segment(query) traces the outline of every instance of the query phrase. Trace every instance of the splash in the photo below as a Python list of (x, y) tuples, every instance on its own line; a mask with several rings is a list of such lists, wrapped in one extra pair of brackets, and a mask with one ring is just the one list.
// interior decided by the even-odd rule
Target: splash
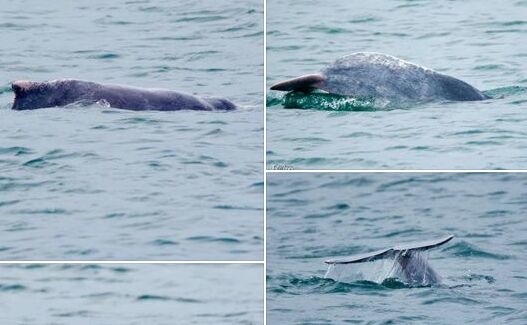
[(374, 111), (382, 107), (377, 104), (373, 98), (354, 98), (354, 97), (318, 92), (305, 93), (301, 92), (288, 92), (282, 99), (281, 104), (286, 108), (309, 109), (313, 109), (333, 111)]
[[(403, 103), (401, 102), (383, 102), (373, 98), (357, 98), (349, 96), (333, 94), (318, 90), (308, 93), (293, 91), (283, 95), (269, 94), (266, 101), (267, 107), (278, 106), (280, 105), (288, 109), (310, 109), (328, 111), (374, 111), (396, 109), (405, 109), (417, 106), (420, 104), (426, 104), (426, 102)], [(494, 99), (499, 99), (524, 95), (527, 94), (527, 87), (517, 86), (507, 86), (483, 91), (484, 94)]]
[(404, 255), (407, 254), (403, 251), (391, 258), (382, 259), (370, 262), (361, 263), (339, 264), (329, 264), (324, 278), (333, 280), (338, 282), (353, 283), (360, 281), (368, 281), (383, 285), (387, 284), (391, 287), (393, 283), (401, 283), (407, 286), (427, 286), (438, 283), (440, 278), (430, 266), (428, 262), (428, 252), (424, 251), (413, 251), (411, 258)]
[(397, 268), (397, 264), (394, 259), (383, 259), (371, 262), (354, 264), (329, 264), (327, 271), (324, 277), (327, 279), (331, 279), (338, 282), (351, 283), (362, 281), (366, 281), (380, 283), (389, 278), (393, 278)]

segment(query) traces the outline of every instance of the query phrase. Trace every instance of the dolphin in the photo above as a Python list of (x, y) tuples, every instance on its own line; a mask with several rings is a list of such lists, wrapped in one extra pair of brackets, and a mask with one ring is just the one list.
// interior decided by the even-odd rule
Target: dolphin
[(427, 259), (420, 253), (425, 251), (442, 245), (450, 241), (454, 236), (450, 235), (443, 238), (419, 242), (409, 243), (396, 246), (367, 253), (354, 255), (344, 258), (326, 260), (325, 263), (331, 265), (361, 263), (373, 261), (381, 259), (394, 259), (396, 269), (398, 269), (401, 280), (409, 284), (418, 285), (425, 285), (438, 284), (441, 282), (441, 278), (437, 272), (430, 266)]
[(360, 98), (372, 98), (383, 103), (425, 102), (442, 100), (455, 101), (472, 101), (483, 100), (491, 98), (474, 87), (465, 82), (455, 78), (386, 54), (370, 52), (357, 52), (338, 59), (324, 68), (318, 73), (305, 75), (295, 78), (279, 82), (271, 86), (270, 90), (310, 92), (315, 89), (320, 89), (332, 94), (345, 95)]
[(175, 91), (158, 89), (148, 89), (117, 85), (100, 84), (88, 81), (68, 79), (39, 82), (20, 80), (12, 83), (12, 89), (15, 94), (15, 98), (12, 109), (17, 110), (29, 110), (41, 108), (63, 106), (74, 103), (100, 103), (115, 108), (133, 110), (158, 110), (162, 111), (191, 110), (211, 111), (218, 110), (224, 111), (233, 110), (237, 107), (231, 102), (225, 99), (214, 97), (200, 97)]

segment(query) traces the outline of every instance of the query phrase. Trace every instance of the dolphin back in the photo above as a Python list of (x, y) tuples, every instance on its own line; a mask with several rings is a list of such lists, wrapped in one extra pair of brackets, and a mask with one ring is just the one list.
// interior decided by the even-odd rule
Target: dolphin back
[(12, 89), (15, 94), (15, 98), (12, 109), (17, 110), (23, 110), (63, 106), (79, 102), (91, 104), (105, 102), (109, 107), (132, 110), (159, 110), (163, 111), (190, 110), (212, 111), (217, 110), (228, 111), (236, 109), (236, 105), (226, 99), (215, 97), (207, 97), (203, 98), (185, 93), (170, 90), (141, 88), (120, 85), (100, 84), (88, 81), (68, 79), (45, 82), (17, 81), (12, 84)]
[(320, 88), (331, 93), (359, 97), (372, 97), (383, 102), (399, 103), (411, 101), (452, 100), (462, 101), (469, 100), (481, 100), (489, 98), (472, 86), (458, 79), (444, 75), (432, 70), (386, 54), (377, 53), (359, 52), (341, 58), (326, 67), (321, 71), (326, 80)]

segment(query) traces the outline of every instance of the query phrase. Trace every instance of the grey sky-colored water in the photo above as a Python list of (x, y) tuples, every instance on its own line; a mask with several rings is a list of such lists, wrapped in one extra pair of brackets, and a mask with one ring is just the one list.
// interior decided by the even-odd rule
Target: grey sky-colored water
[[(263, 236), (263, 121), (262, 94), (263, 64), (263, 5), (259, 0), (236, 3), (225, 1), (179, 1), (147, 0), (143, 1), (31, 1), (2, 3), (0, 14), (0, 131), (2, 135), (0, 142), (0, 258), (26, 260), (171, 259), (258, 260), (262, 258)], [(26, 111), (10, 111), (13, 96), (9, 83), (16, 79), (47, 80), (67, 77), (153, 88), (165, 88), (206, 96), (213, 95), (228, 98), (241, 108), (230, 113), (176, 112), (134, 112), (104, 108), (96, 105)]]
[(225, 265), (125, 264), (83, 264), (69, 265), (19, 264), (1, 266), (0, 285), (0, 321), (4, 324), (108, 324), (195, 324), (263, 324), (263, 271), (261, 265)]

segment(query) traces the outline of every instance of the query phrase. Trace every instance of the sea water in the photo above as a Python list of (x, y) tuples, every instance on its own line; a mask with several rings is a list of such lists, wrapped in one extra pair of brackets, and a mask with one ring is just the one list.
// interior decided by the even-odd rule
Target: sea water
[(351, 53), (364, 51), (387, 53), (465, 81), (495, 98), (479, 102), (437, 102), (408, 107), (393, 107), (388, 110), (341, 97), (313, 96), (305, 98), (293, 95), (284, 98), (284, 93), (269, 90), (267, 97), (267, 167), (273, 169), (364, 169), (527, 169), (527, 134), (524, 127), (527, 121), (527, 19), (527, 2), (519, 0), (493, 2), (469, 1), (344, 1), (332, 0), (324, 2), (305, 0), (280, 1), (270, 0), (267, 4), (267, 88), (279, 81), (318, 71), (338, 58)]
[[(263, 3), (253, 0), (240, 3), (225, 1), (37, 1), (2, 2), (0, 12), (0, 253), (0, 259), (87, 259), (202, 259), (253, 260), (262, 259), (263, 237), (263, 114), (261, 88), (263, 72)], [(22, 79), (43, 81), (62, 78), (73, 78), (151, 88), (164, 88), (205, 96), (218, 96), (230, 99), (240, 107), (234, 112), (139, 112), (111, 109), (101, 105), (71, 105), (67, 108), (53, 108), (30, 111), (14, 111), (10, 109), (14, 96), (10, 88), (11, 81)]]

